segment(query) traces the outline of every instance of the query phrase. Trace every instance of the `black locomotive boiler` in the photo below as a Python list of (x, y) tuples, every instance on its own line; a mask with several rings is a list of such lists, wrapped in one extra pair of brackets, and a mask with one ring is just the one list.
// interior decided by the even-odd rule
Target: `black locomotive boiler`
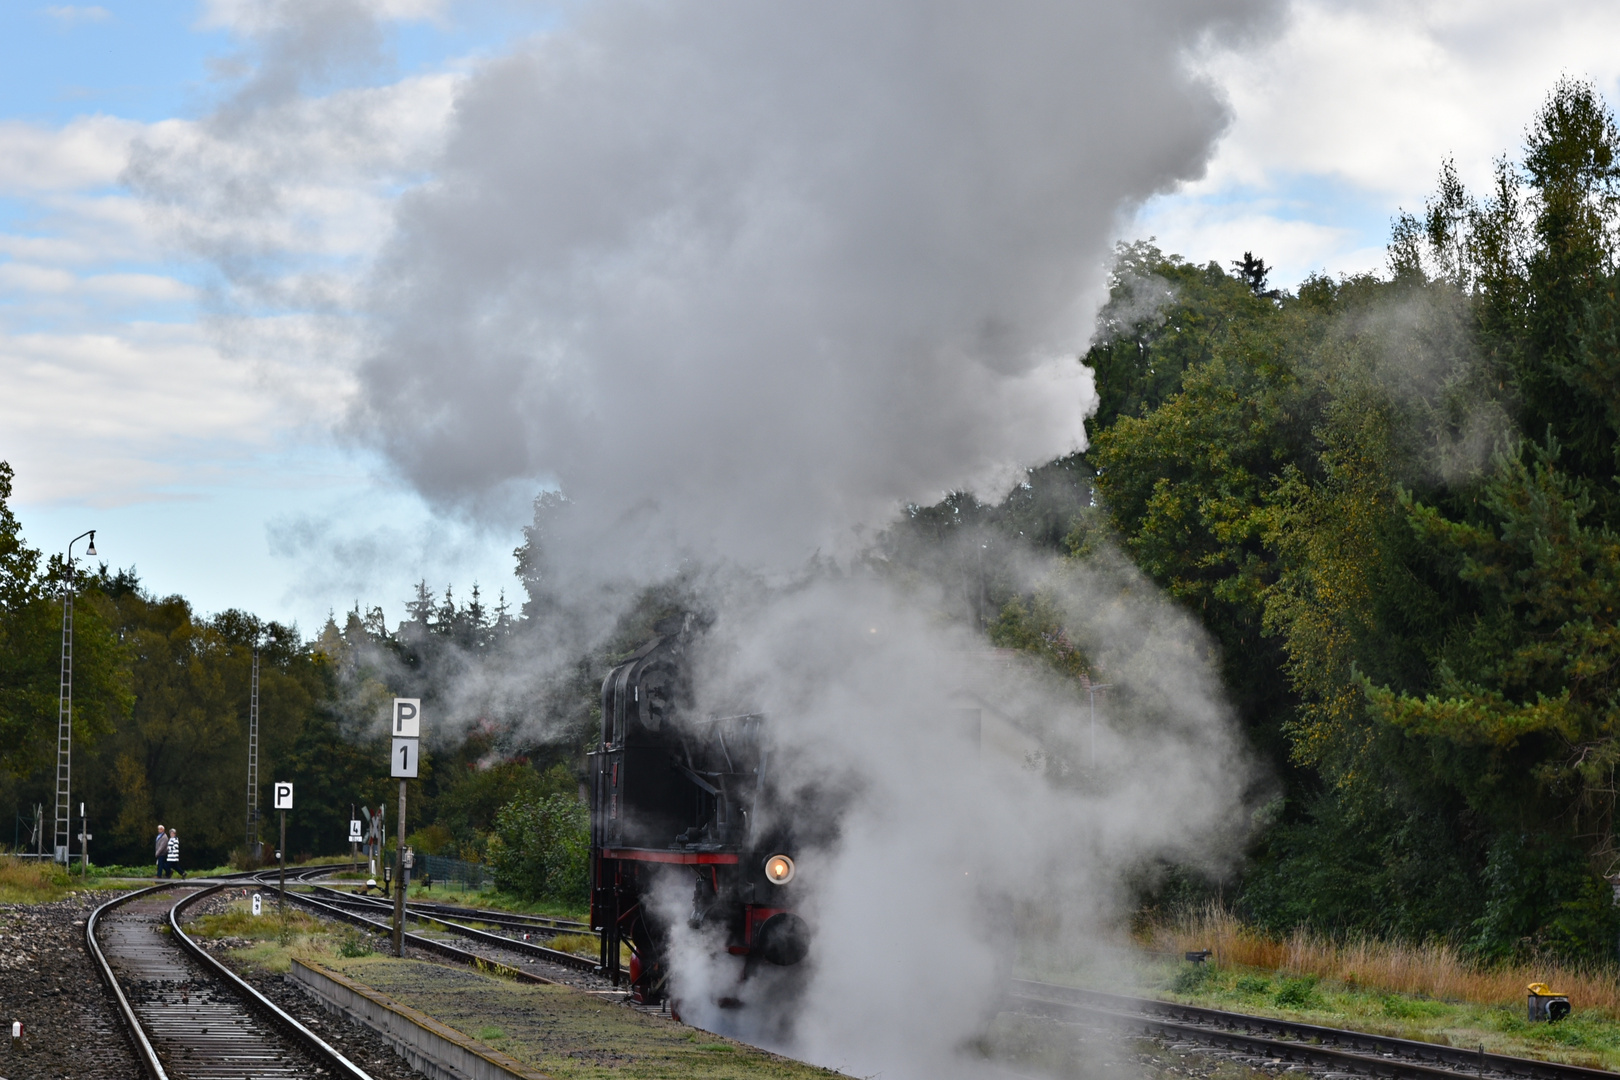
[[(809, 953), (811, 932), (795, 908), (802, 884), (793, 829), (777, 806), (765, 718), (753, 713), (702, 716), (694, 713), (689, 654), (699, 636), (688, 617), (660, 623), (660, 633), (610, 672), (603, 683), (600, 744), (589, 756), (593, 781), (591, 820), (591, 926), (601, 934), (600, 968), (618, 984), (627, 977), (634, 1000), (654, 1005), (667, 999), (672, 925), (652, 900), (654, 890), (689, 885), (693, 896), (687, 925), (736, 962), (738, 979), (747, 979), (761, 963), (782, 967), (800, 964)], [(630, 947), (629, 972), (621, 968), (621, 943)]]

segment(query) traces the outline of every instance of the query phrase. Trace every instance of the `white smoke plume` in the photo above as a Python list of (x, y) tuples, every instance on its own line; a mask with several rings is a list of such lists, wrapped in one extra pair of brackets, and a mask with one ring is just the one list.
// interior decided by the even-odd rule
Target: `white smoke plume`
[[(684, 924), (692, 887), (686, 875), (672, 877), (663, 908), (679, 937), (672, 984), (687, 1018), (859, 1076), (918, 1077), (982, 1076), (986, 1064), (976, 1047), (1013, 963), (1015, 921), (1037, 910), (1043, 931), (1023, 943), (1052, 953), (1117, 932), (1131, 874), (1162, 859), (1219, 871), (1228, 866), (1244, 833), (1243, 794), (1253, 776), (1234, 734), (1200, 630), (1129, 568), (1102, 557), (1085, 564), (1028, 565), (1020, 575), (1054, 599), (1072, 638), (1124, 691), (1104, 708), (1093, 737), (1087, 698), (1074, 683), (1043, 676), (1038, 663), (986, 650), (978, 635), (938, 618), (932, 606), (868, 578), (829, 578), (754, 601), (734, 598), (709, 636), (705, 713), (762, 708), (774, 742), (771, 760), (785, 789), (813, 792), (808, 803), (840, 820), (838, 840), (800, 853), (800, 887), (812, 889), (813, 949), (805, 971), (761, 967), (739, 982), (740, 963)], [(788, 1013), (772, 1006), (787, 981), (805, 989)]]
[[(1111, 230), (1140, 200), (1199, 174), (1228, 116), (1209, 86), (1190, 76), (1186, 56), (1215, 34), (1248, 32), (1271, 8), (1258, 0), (1116, 4), (1026, 0), (989, 6), (963, 0), (759, 5), (610, 0), (568, 9), (568, 24), (476, 72), (462, 88), (435, 180), (408, 195), (372, 284), (380, 337), (362, 369), (350, 430), (380, 447), (417, 488), (443, 504), (466, 506), (555, 482), (575, 501), (583, 549), (613, 567), (683, 552), (768, 562), (848, 549), (851, 527), (881, 523), (901, 502), (964, 487), (999, 496), (1020, 467), (1084, 447), (1083, 420), (1096, 401), (1088, 372), (1073, 361), (1089, 336)], [(651, 551), (626, 551), (626, 536), (650, 541)]]

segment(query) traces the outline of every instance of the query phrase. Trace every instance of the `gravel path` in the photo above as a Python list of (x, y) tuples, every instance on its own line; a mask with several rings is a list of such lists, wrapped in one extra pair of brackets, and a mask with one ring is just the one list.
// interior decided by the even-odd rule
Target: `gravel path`
[[(117, 1080), (144, 1076), (123, 1032), (114, 999), (98, 976), (85, 946), (85, 923), (91, 911), (119, 893), (81, 893), (53, 903), (33, 905), (0, 905), (0, 1022), (5, 1023), (0, 1045), (0, 1075), (15, 1080)], [(21, 1019), (25, 1031), (19, 1047), (9, 1037), (12, 1022)]]

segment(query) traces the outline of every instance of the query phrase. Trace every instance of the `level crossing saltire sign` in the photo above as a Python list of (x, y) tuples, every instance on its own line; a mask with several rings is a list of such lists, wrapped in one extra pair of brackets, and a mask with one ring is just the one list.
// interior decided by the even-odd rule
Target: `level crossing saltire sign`
[(289, 782), (276, 782), (273, 787), (274, 799), (274, 809), (281, 810), (290, 810), (293, 806), (293, 784)]

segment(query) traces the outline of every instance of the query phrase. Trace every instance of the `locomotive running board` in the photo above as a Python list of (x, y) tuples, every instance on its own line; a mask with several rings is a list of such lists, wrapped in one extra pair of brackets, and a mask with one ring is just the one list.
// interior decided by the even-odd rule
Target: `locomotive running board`
[(737, 865), (741, 858), (735, 853), (711, 852), (681, 852), (651, 849), (601, 849), (601, 858), (610, 859), (689, 865)]

